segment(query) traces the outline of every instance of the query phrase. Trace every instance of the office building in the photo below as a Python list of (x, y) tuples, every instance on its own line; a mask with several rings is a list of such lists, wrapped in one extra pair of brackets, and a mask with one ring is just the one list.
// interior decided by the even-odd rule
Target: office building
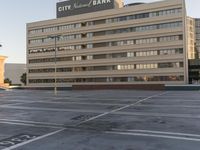
[(188, 50), (188, 58), (189, 60), (194, 59), (195, 59), (196, 54), (195, 45), (195, 39), (196, 41), (195, 37), (196, 39), (195, 34), (195, 19), (191, 17), (188, 16), (187, 19), (187, 32), (188, 44), (187, 42)]
[(189, 61), (189, 83), (192, 84), (199, 84), (200, 82), (200, 59), (192, 59), (190, 60)]
[(188, 84), (188, 44), (187, 46), (188, 37), (187, 18), (184, 0), (168, 0), (150, 3), (136, 3), (123, 6), (123, 1), (103, 0), (81, 1), (70, 0), (57, 3), (57, 18), (55, 19), (30, 23), (27, 24), (27, 82), (29, 87), (54, 87), (56, 82), (58, 87), (64, 87), (70, 85), (116, 85), (133, 84)]
[(196, 36), (195, 34), (196, 38), (195, 45), (196, 46), (197, 58), (200, 59), (200, 19), (197, 19), (196, 17), (195, 22), (195, 30)]

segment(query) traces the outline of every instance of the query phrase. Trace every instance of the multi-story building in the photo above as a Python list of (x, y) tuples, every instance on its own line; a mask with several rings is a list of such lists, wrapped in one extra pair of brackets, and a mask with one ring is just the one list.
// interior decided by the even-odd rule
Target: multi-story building
[(195, 44), (196, 46), (197, 58), (200, 59), (200, 19), (195, 19), (195, 25), (196, 39)]
[(57, 18), (51, 20), (29, 23), (27, 25), (27, 80), (28, 86), (35, 87), (53, 87), (56, 80), (57, 86), (64, 87), (70, 85), (85, 85), (90, 84), (94, 85), (101, 84), (152, 84), (156, 83), (169, 84), (184, 84), (188, 83), (188, 72), (187, 55), (188, 51), (187, 40), (187, 20), (184, 0), (167, 0), (158, 2), (143, 4), (140, 3), (134, 4), (123, 6), (122, 1), (106, 0), (98, 1), (94, 0), (86, 4), (81, 1), (77, 3), (72, 0), (71, 1), (59, 2), (57, 5)]
[(199, 84), (200, 82), (200, 19), (196, 19), (198, 18), (194, 19), (193, 19), (195, 23), (194, 24), (195, 32), (194, 36), (195, 40), (194, 39), (195, 51), (195, 59), (193, 59), (189, 60), (189, 83), (192, 84)]
[(189, 83), (192, 84), (199, 84), (200, 82), (200, 59), (192, 59), (190, 60), (189, 61)]
[(195, 59), (196, 54), (195, 45), (195, 39), (196, 41), (195, 36), (195, 19), (191, 17), (188, 16), (187, 19), (187, 31), (188, 37), (187, 35), (188, 41), (187, 45), (188, 47), (188, 59)]

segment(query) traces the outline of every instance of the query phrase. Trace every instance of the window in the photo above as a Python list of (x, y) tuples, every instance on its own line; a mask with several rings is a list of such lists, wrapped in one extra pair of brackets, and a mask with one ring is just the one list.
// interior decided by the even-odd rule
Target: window
[(87, 44), (87, 47), (88, 49), (93, 48), (93, 44)]
[(134, 52), (127, 52), (127, 57), (134, 57)]

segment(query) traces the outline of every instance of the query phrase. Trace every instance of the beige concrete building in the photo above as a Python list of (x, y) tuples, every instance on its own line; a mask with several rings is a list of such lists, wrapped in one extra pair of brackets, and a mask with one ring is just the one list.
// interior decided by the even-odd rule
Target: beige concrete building
[(4, 84), (4, 64), (6, 57), (4, 56), (0, 56), (0, 90), (3, 86), (3, 88), (6, 87), (8, 86)]
[[(169, 84), (188, 84), (188, 70), (187, 57), (188, 51), (187, 40), (187, 20), (184, 0), (165, 0), (165, 1), (143, 4), (131, 5), (124, 7), (117, 5), (112, 9), (74, 15), (44, 21), (29, 23), (27, 25), (27, 80), (28, 86), (35, 87), (54, 87), (56, 77), (56, 84), (60, 87), (79, 84), (148, 84), (158, 83)], [(65, 11), (71, 8), (70, 4), (58, 9), (61, 11)], [(121, 3), (119, 0), (114, 3)], [(110, 0), (105, 1), (110, 3)], [(55, 47), (57, 48), (55, 53)]]
[(188, 39), (188, 44), (187, 42), (188, 50), (188, 59), (195, 59), (196, 52), (195, 49), (195, 19), (191, 17), (187, 17), (187, 31), (188, 37), (187, 35)]
[(21, 77), (23, 73), (26, 73), (26, 64), (22, 64), (10, 63), (6, 63), (5, 66), (5, 72), (4, 74), (5, 78), (9, 78), (12, 82), (12, 85), (22, 85), (24, 84), (20, 81), (21, 79)]
[(195, 40), (196, 38), (195, 43), (197, 55), (196, 56), (199, 60), (200, 58), (200, 19), (196, 18), (195, 21)]

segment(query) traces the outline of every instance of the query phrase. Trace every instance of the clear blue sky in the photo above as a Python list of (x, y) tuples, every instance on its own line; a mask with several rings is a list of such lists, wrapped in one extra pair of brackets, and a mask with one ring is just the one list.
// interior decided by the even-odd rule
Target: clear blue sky
[[(38, 21), (43, 20), (52, 19), (56, 17), (56, 2), (60, 1), (58, 0), (7, 0), (3, 0), (5, 1), (1, 1), (0, 10), (0, 19), (1, 17), (0, 26), (0, 42), (3, 46), (0, 50), (0, 54), (3, 55), (8, 56), (7, 63), (25, 63), (26, 61), (26, 23)], [(200, 10), (199, 8), (200, 4), (200, 0), (186, 0), (187, 8), (188, 15), (195, 17), (200, 18)], [(157, 0), (123, 0), (126, 2), (124, 3), (139, 2), (150, 2), (159, 1)]]

